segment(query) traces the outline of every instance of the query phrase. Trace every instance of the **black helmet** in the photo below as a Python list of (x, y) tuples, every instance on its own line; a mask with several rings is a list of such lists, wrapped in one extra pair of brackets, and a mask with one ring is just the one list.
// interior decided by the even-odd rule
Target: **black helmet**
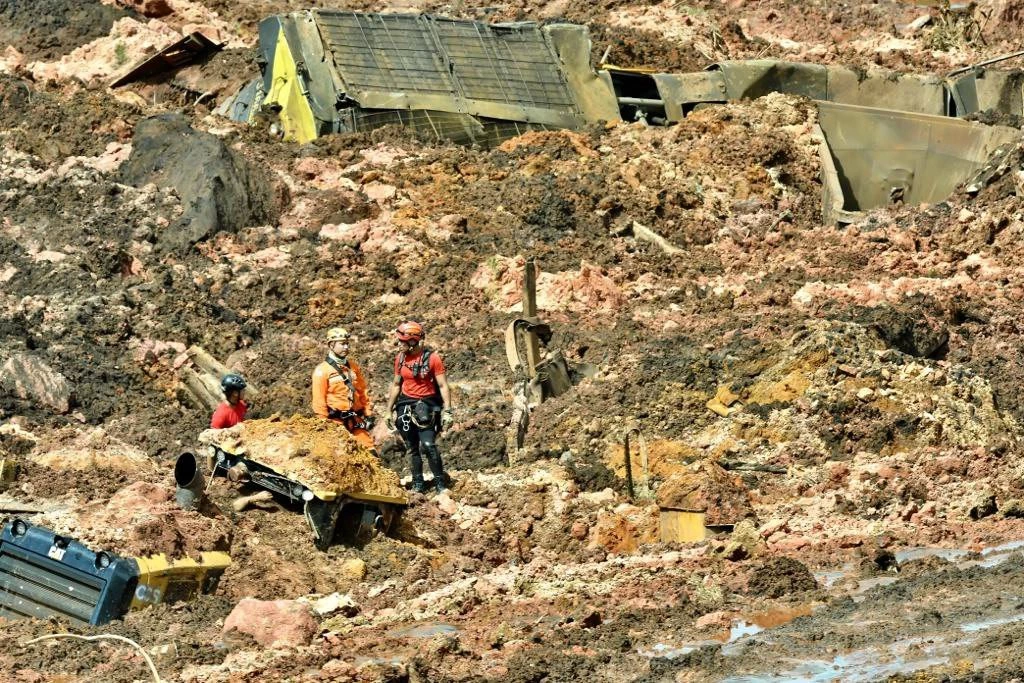
[(231, 373), (224, 376), (221, 381), (221, 386), (225, 394), (231, 391), (240, 391), (246, 388), (247, 384), (242, 376), (236, 373)]

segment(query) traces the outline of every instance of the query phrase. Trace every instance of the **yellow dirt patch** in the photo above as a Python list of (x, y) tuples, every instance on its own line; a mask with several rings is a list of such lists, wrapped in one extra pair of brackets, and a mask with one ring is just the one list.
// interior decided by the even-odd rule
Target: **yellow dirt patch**
[[(785, 368), (781, 368), (778, 372), (770, 371), (757, 382), (744, 391), (742, 397), (745, 404), (766, 404), (790, 402), (803, 395), (810, 385), (812, 376), (830, 357), (826, 350), (818, 350)], [(775, 379), (780, 373), (782, 378)]]
[(199, 439), (204, 442), (219, 445), (235, 453), (239, 445), (244, 448), (246, 456), (272, 469), (279, 474), (296, 480), (311, 488), (340, 493), (359, 493), (386, 496), (404, 499), (405, 495), (395, 472), (382, 466), (378, 458), (358, 444), (343, 425), (320, 418), (295, 415), (287, 419), (276, 416), (267, 419), (247, 421), (229, 429), (205, 431)]
[[(700, 457), (701, 451), (678, 441), (660, 439), (649, 442), (647, 447), (648, 471), (651, 477), (665, 478), (685, 467), (686, 463), (691, 462)], [(608, 449), (604, 459), (607, 466), (620, 478), (625, 478), (624, 449), (623, 444), (611, 444)], [(633, 479), (636, 483), (642, 481), (642, 462), (640, 445), (631, 439), (630, 446)]]

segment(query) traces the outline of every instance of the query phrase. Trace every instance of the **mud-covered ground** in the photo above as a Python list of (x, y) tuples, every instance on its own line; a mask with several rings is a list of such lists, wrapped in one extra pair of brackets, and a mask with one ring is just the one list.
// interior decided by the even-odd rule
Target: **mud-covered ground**
[[(523, 135), (490, 150), (454, 146), (391, 128), (294, 145), (210, 114), (252, 65), (256, 24), (266, 14), (317, 5), (286, 1), (125, 3), (46, 1), (29, 17), (26, 3), (0, 3), (0, 457), (20, 462), (20, 475), (0, 493), (0, 517), (19, 516), (100, 547), (184, 557), (226, 548), (233, 560), (213, 596), (143, 610), (96, 629), (32, 620), (4, 623), (0, 633), (0, 681), (149, 679), (145, 660), (121, 641), (28, 640), (55, 633), (121, 635), (139, 643), (166, 681), (559, 681), (1010, 680), (1024, 675), (1017, 646), (1024, 617), (1024, 520), (1022, 301), (1021, 149), (1010, 149), (986, 188), (930, 206), (875, 210), (845, 229), (822, 225), (816, 110), (811, 102), (778, 95), (702, 109), (668, 129), (629, 123)], [(376, 403), (384, 402), (396, 352), (391, 330), (410, 317), (426, 324), (428, 343), (443, 355), (455, 396), (456, 425), (441, 441), (453, 488), (446, 495), (415, 495), (387, 537), (316, 551), (301, 507), (278, 498), (235, 510), (232, 501), (256, 490), (216, 479), (201, 510), (184, 512), (174, 504), (173, 461), (197, 442), (210, 417), (181, 387), (187, 348), (196, 344), (259, 387), (250, 417), (309, 415), (309, 375), (324, 353), (322, 334), (335, 324), (348, 327)], [(433, 12), (501, 21), (569, 19), (591, 25), (594, 61), (666, 71), (695, 70), (721, 59), (769, 57), (942, 73), (1016, 48), (1023, 6), (1013, 1), (979, 2), (967, 13), (946, 13), (911, 2), (532, 2), (348, 4), (349, 9)], [(579, 380), (571, 391), (534, 409), (522, 451), (506, 452), (514, 380), (506, 361), (503, 330), (519, 314), (522, 271), (526, 257), (537, 259), (539, 312)], [(728, 490), (731, 529), (697, 543), (662, 542), (654, 494), (701, 480), (703, 471)], [(231, 48), (168, 79), (108, 90), (108, 78), (196, 25)], [(273, 646), (253, 624), (234, 629), (247, 599), (287, 601), (304, 616), (276, 621), (269, 635), (299, 627), (299, 639)], [(639, 495), (627, 496), (622, 438), (635, 426), (644, 437), (631, 442)], [(398, 442), (378, 428), (382, 461), (409, 476)]]

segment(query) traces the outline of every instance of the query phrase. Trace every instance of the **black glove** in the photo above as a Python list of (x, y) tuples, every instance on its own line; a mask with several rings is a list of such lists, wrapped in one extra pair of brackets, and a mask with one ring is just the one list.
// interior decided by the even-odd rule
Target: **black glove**
[(376, 423), (376, 417), (371, 415), (367, 416), (362, 416), (363, 428), (368, 431), (372, 431)]

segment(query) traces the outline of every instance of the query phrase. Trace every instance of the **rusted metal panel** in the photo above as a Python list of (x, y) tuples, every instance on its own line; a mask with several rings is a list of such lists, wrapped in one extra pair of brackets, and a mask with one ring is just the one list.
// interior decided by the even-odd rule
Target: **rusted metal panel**
[(666, 118), (670, 121), (679, 121), (697, 103), (721, 103), (727, 100), (727, 89), (724, 74), (717, 70), (683, 74), (656, 74), (652, 75), (664, 103)]
[(221, 49), (223, 44), (213, 42), (200, 32), (194, 32), (162, 49), (134, 66), (127, 72), (113, 81), (109, 86), (113, 88), (135, 81), (170, 72), (199, 60)]
[(930, 203), (943, 200), (965, 179), (983, 165), (999, 146), (1022, 136), (1018, 129), (970, 122), (954, 118), (819, 102), (819, 123), (827, 141), (838, 182), (843, 190), (843, 211), (860, 211), (898, 203)]
[(708, 70), (719, 71), (724, 75), (727, 99), (751, 99), (763, 96), (773, 92), (781, 92), (821, 100), (827, 100), (827, 68), (821, 65), (770, 60), (743, 60), (721, 62), (710, 66)]
[(909, 74), (897, 74), (880, 71), (865, 72), (842, 67), (827, 67), (827, 97), (823, 98), (835, 103), (899, 110), (940, 116), (948, 114), (946, 102), (946, 87), (943, 79), (936, 76)]
[(1019, 116), (1024, 115), (1024, 71), (1017, 70), (1009, 71), (987, 70), (982, 69), (972, 73), (965, 79), (958, 80), (958, 85), (969, 82), (974, 88), (977, 111), (993, 111), (999, 113)]
[[(481, 22), (420, 15), (369, 14), (334, 10), (315, 10), (309, 13), (316, 23), (336, 84), (337, 95), (366, 110), (428, 110), (558, 127), (576, 128), (588, 121), (617, 117), (617, 106), (607, 86), (589, 66), (589, 39), (584, 26), (559, 24), (543, 27), (535, 23), (485, 24)], [(310, 40), (304, 38), (302, 50), (306, 50)], [(300, 20), (294, 15), (288, 15), (290, 21)]]

